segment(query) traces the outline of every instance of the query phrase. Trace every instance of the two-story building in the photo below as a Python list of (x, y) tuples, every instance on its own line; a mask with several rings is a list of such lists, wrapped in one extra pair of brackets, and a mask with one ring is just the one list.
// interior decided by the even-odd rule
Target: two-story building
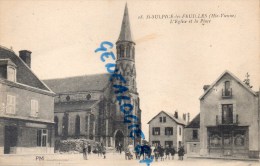
[(259, 158), (260, 140), (259, 136), (260, 131), (259, 124), (259, 92), (255, 92), (243, 82), (231, 73), (229, 71), (225, 71), (214, 83), (209, 86), (204, 86), (204, 92), (200, 99), (200, 155), (204, 156), (229, 157), (236, 157), (241, 158), (246, 157), (255, 158)]
[(184, 136), (183, 131), (186, 124), (186, 119), (182, 119), (178, 117), (178, 113), (176, 110), (174, 114), (173, 114), (169, 112), (161, 111), (148, 122), (149, 126), (149, 140), (150, 144), (156, 145), (160, 145), (165, 147), (168, 146), (172, 146), (176, 149), (177, 149), (182, 145), (183, 145)]
[(26, 50), (19, 51), (19, 56), (16, 55), (14, 51), (0, 46), (0, 154), (26, 154), (31, 153), (35, 154), (40, 153), (53, 153), (54, 138), (53, 128), (54, 124), (53, 120), (54, 116), (54, 94), (32, 71), (30, 67), (31, 65), (31, 52)]

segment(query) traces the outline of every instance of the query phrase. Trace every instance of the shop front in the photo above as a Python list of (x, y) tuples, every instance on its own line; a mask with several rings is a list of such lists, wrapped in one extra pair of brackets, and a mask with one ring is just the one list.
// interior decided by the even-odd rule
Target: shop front
[(219, 157), (248, 157), (249, 150), (248, 127), (249, 126), (242, 126), (228, 125), (224, 125), (222, 126), (212, 127), (208, 127), (207, 132), (208, 130), (208, 152), (210, 156)]

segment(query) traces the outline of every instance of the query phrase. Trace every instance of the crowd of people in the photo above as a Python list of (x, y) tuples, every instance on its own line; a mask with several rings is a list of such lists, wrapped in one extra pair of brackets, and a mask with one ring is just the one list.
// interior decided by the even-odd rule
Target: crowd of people
[(104, 143), (98, 143), (95, 147), (93, 151), (90, 150), (92, 150), (92, 146), (89, 144), (83, 144), (83, 148), (82, 150), (83, 154), (83, 158), (86, 160), (87, 160), (87, 156), (91, 154), (92, 152), (97, 154), (97, 155), (101, 157), (103, 156), (104, 160), (106, 157), (106, 147), (102, 144)]
[[(139, 160), (143, 160), (148, 158), (153, 159), (156, 161), (173, 160), (174, 160), (176, 152), (178, 155), (178, 159), (183, 161), (183, 157), (185, 153), (184, 147), (180, 146), (177, 151), (176, 151), (174, 147), (170, 145), (167, 145), (164, 147), (159, 144), (160, 145), (141, 145), (137, 144), (135, 147), (131, 144), (124, 149), (125, 154), (125, 158), (126, 160), (130, 160), (134, 158), (134, 157)], [(102, 155), (105, 160), (106, 156), (106, 147), (102, 144), (104, 143), (97, 143), (92, 152), (92, 146), (89, 144), (83, 144), (83, 157), (86, 161), (87, 160), (87, 156), (93, 153), (97, 154), (97, 155), (102, 157)], [(121, 154), (123, 150), (123, 146), (119, 143), (116, 147), (116, 151), (120, 154)]]
[(145, 146), (136, 145), (134, 148), (133, 145), (129, 145), (125, 150), (125, 158), (128, 159), (133, 159), (133, 154), (134, 154), (136, 159), (143, 160), (146, 158), (153, 158), (155, 161), (174, 160), (175, 154), (177, 153), (178, 155), (178, 159), (182, 161), (185, 153), (184, 147), (182, 146), (179, 147), (177, 151), (176, 151), (174, 147), (170, 145), (166, 145), (166, 147), (164, 147), (160, 145), (143, 145)]

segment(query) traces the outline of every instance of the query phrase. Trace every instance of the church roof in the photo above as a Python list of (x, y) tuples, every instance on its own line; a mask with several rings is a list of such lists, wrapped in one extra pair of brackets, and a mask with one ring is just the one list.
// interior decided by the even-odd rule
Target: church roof
[(121, 31), (119, 36), (118, 41), (132, 41), (132, 39), (130, 25), (128, 10), (127, 4), (126, 3), (125, 7), (123, 19), (121, 27)]
[(202, 99), (206, 96), (206, 93), (207, 95), (209, 91), (222, 79), (222, 77), (226, 75), (227, 74), (229, 75), (234, 79), (248, 91), (254, 95), (255, 96), (256, 96), (256, 92), (255, 92), (250, 88), (242, 81), (233, 74), (227, 70), (225, 71), (218, 77), (216, 81), (212, 83), (209, 87), (203, 94), (199, 99), (201, 100)]
[(174, 114), (173, 114), (169, 112), (163, 111), (161, 111), (149, 121), (148, 124), (160, 114), (163, 113), (167, 115), (174, 121), (179, 124), (184, 125), (186, 125), (186, 122), (184, 120), (177, 118), (174, 117)]
[(200, 128), (200, 114), (199, 114), (185, 127), (188, 128)]
[(93, 75), (87, 75), (71, 77), (54, 79), (44, 80), (43, 81), (56, 93), (62, 93), (75, 92), (94, 91), (102, 91), (108, 85), (110, 81), (109, 80), (110, 74), (95, 74)]
[[(0, 55), (1, 63), (4, 63), (14, 65), (16, 68), (16, 80), (15, 84), (19, 84), (23, 86), (35, 88), (40, 90), (44, 90), (46, 92), (54, 94), (53, 93), (53, 92), (41, 81), (25, 63), (19, 56), (17, 56), (13, 50), (0, 46)], [(2, 81), (6, 81), (8, 80), (4, 80)], [(13, 82), (7, 81), (11, 83)]]

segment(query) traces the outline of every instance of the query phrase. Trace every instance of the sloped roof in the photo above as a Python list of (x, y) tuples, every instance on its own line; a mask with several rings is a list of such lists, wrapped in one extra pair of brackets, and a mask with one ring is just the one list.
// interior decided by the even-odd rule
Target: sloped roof
[(36, 88), (53, 93), (35, 74), (33, 72), (24, 62), (20, 57), (15, 54), (13, 50), (8, 49), (1, 46), (0, 47), (0, 59), (10, 59), (13, 64), (15, 64), (16, 68), (16, 82), (21, 84)]
[(185, 127), (186, 128), (200, 128), (200, 113)]
[(161, 113), (165, 113), (167, 115), (173, 120), (177, 123), (179, 124), (186, 125), (186, 122), (183, 120), (178, 118), (178, 119), (173, 116), (175, 115), (169, 112), (163, 111), (161, 111), (149, 121), (148, 124), (154, 119)]
[(202, 100), (200, 99), (204, 98), (207, 93), (214, 87), (216, 83), (220, 81), (224, 75), (228, 74), (239, 83), (247, 90), (251, 93), (256, 96), (256, 92), (255, 92), (250, 88), (246, 85), (245, 85), (243, 81), (242, 81), (233, 74), (227, 70), (225, 71), (218, 77), (216, 81), (213, 82), (210, 86), (203, 94), (199, 99)]
[[(56, 104), (57, 108), (56, 106), (54, 112), (57, 113), (66, 112), (70, 111), (68, 112), (81, 112), (83, 109), (83, 111), (87, 111), (87, 110), (92, 108), (100, 102), (100, 100), (88, 100), (90, 101), (78, 102), (68, 102), (71, 104), (68, 104), (64, 105), (64, 104), (59, 102), (57, 103)], [(75, 105), (77, 106), (75, 110)]]
[(93, 75), (87, 75), (71, 77), (54, 79), (44, 80), (43, 81), (56, 93), (61, 93), (76, 92), (95, 91), (102, 91), (108, 85), (110, 81), (109, 80), (110, 74), (95, 74)]

